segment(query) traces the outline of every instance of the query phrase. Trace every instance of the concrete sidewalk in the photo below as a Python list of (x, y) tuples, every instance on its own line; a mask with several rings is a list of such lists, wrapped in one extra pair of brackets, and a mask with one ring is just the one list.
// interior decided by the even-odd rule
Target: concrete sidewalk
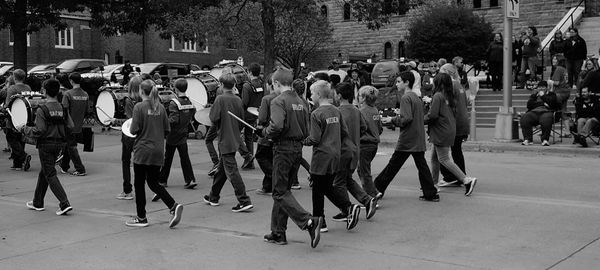
[[(521, 145), (521, 141), (515, 142), (498, 142), (494, 141), (495, 128), (477, 128), (475, 141), (471, 135), (468, 141), (463, 144), (463, 151), (480, 152), (526, 152), (542, 154), (564, 155), (575, 156), (587, 156), (600, 157), (600, 147), (590, 140), (588, 140), (589, 148), (584, 148), (577, 144), (573, 144), (573, 138), (562, 138), (562, 143), (560, 138), (556, 135), (554, 141), (550, 138), (551, 146), (541, 146), (540, 136), (534, 134), (534, 145), (526, 146)], [(390, 147), (394, 147), (398, 141), (399, 127), (395, 131), (385, 128), (381, 136), (381, 144)], [(522, 136), (519, 130), (519, 136)]]

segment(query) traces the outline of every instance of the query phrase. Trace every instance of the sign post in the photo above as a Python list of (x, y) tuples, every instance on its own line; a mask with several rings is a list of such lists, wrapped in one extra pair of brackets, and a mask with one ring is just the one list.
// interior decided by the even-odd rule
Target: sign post
[[(496, 117), (494, 141), (505, 142), (513, 142), (518, 140), (518, 132), (513, 132), (515, 128), (518, 129), (518, 125), (513, 125), (513, 121), (515, 112), (512, 106), (512, 87), (513, 83), (512, 62), (512, 22), (513, 18), (519, 18), (519, 0), (505, 0), (504, 5), (505, 14), (504, 19), (503, 54), (503, 105)], [(513, 136), (513, 134), (517, 134), (517, 136)]]

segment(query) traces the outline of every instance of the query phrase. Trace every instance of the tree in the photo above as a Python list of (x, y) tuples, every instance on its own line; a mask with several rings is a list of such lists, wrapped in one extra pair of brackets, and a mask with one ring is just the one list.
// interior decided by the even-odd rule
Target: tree
[(474, 62), (478, 60), (484, 59), (486, 49), (491, 39), (493, 30), (491, 24), (475, 14), (469, 9), (455, 4), (453, 0), (443, 4), (430, 4), (414, 10), (410, 17), (412, 18), (408, 31), (407, 48), (413, 57), (427, 61), (442, 58), (450, 59), (456, 56), (462, 56), (466, 62)]

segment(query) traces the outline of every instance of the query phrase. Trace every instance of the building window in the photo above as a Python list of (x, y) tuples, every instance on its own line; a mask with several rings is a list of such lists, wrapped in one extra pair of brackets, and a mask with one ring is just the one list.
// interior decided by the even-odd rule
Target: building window
[(182, 51), (187, 52), (196, 52), (196, 46), (197, 44), (195, 40), (189, 40), (182, 43)]
[(328, 15), (328, 9), (326, 5), (322, 5), (321, 8), (321, 14), (323, 17), (327, 17)]
[(343, 19), (346, 20), (350, 20), (351, 14), (351, 8), (349, 3), (345, 3), (347, 4), (344, 4), (343, 11)]
[(481, 8), (482, 4), (481, 5), (481, 0), (473, 0), (473, 8)]
[(73, 28), (67, 28), (63, 30), (56, 30), (55, 33), (55, 48), (62, 48), (73, 49)]
[(490, 0), (490, 7), (498, 7), (499, 5), (499, 1), (497, 0)]
[[(13, 31), (9, 29), (9, 46), (13, 46), (14, 44), (14, 37), (12, 32)], [(30, 34), (27, 34), (27, 38), (25, 39), (27, 39), (26, 44), (27, 42), (27, 47), (30, 47)]]
[(388, 59), (392, 58), (392, 46), (391, 42), (386, 42), (384, 46), (384, 59)]
[(404, 57), (406, 56), (405, 53), (405, 45), (404, 41), (400, 41), (398, 44), (398, 58)]

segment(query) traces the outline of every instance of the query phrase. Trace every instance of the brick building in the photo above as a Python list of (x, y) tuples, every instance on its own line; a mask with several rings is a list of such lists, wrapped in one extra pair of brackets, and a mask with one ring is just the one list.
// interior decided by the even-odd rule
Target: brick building
[[(104, 37), (99, 30), (93, 27), (89, 16), (77, 14), (62, 15), (64, 21), (69, 26), (64, 30), (58, 31), (50, 27), (45, 28), (28, 36), (28, 64), (56, 63), (65, 59), (76, 58), (83, 58), (104, 59), (107, 64), (121, 63), (125, 60), (129, 60), (133, 63), (158, 62), (176, 62), (196, 64), (200, 66), (207, 65), (212, 66), (224, 59), (236, 59), (240, 56), (244, 57), (246, 63), (259, 60), (256, 54), (245, 53), (207, 40), (191, 42), (180, 42), (173, 39), (167, 40), (160, 38), (158, 32), (148, 31), (142, 35), (132, 34), (126, 34), (110, 37)], [(9, 29), (0, 29), (0, 61), (13, 61), (12, 36)]]
[[(410, 57), (405, 50), (408, 22), (411, 12), (392, 16), (389, 24), (384, 25), (381, 29), (374, 31), (370, 30), (363, 24), (358, 23), (351, 15), (350, 6), (339, 0), (324, 0), (319, 3), (322, 13), (326, 15), (334, 31), (332, 41), (310, 64), (317, 69), (326, 67), (332, 59), (336, 58), (346, 61), (364, 60), (368, 58), (378, 59), (389, 58)], [(538, 28), (539, 36), (543, 39), (552, 29), (567, 13), (569, 8), (577, 6), (581, 0), (532, 0), (520, 2), (520, 19), (513, 19), (513, 29), (514, 33), (522, 31), (529, 25), (534, 25)], [(503, 6), (504, 0), (456, 0), (461, 4), (473, 9), (474, 13), (484, 17), (486, 21), (490, 22), (495, 30), (501, 32), (503, 28)], [(583, 38), (588, 40), (589, 51), (596, 52), (600, 44), (600, 29), (596, 28), (581, 32)], [(586, 17), (597, 17), (600, 5), (600, 0), (586, 0)], [(583, 35), (584, 32), (589, 33), (587, 37)]]

